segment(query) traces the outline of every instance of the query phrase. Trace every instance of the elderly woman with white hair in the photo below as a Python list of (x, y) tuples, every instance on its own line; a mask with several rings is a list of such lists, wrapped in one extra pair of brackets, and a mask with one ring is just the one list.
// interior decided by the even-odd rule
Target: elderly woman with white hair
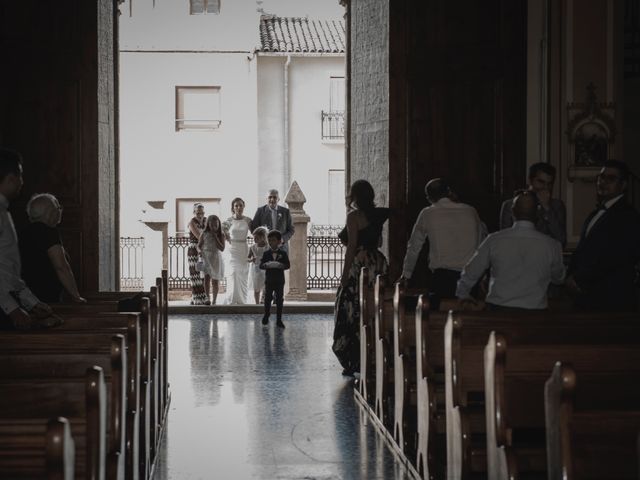
[(21, 233), (19, 242), (22, 264), (22, 275), (24, 280), (37, 297), (48, 303), (61, 303), (65, 291), (74, 302), (85, 302), (80, 293), (57, 227), (62, 217), (62, 207), (54, 195), (43, 193), (33, 195), (29, 201), (26, 208), (30, 223)]

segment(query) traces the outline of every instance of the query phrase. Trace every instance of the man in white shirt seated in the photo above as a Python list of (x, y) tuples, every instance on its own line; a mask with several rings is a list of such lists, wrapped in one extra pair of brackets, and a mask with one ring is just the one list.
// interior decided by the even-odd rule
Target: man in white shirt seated
[(486, 298), (487, 308), (495, 310), (508, 309), (542, 310), (547, 308), (547, 290), (550, 283), (561, 284), (565, 276), (565, 269), (562, 259), (562, 247), (560, 242), (536, 230), (535, 222), (537, 218), (538, 202), (532, 192), (524, 192), (514, 198), (512, 210), (515, 221), (512, 227), (492, 234), (487, 237), (464, 268), (457, 286), (456, 294), (462, 309), (474, 309), (478, 304), (471, 296), (470, 291), (482, 277), (487, 269), (491, 269), (488, 291)]
[(486, 234), (486, 230), (475, 209), (471, 206), (454, 200), (450, 187), (444, 179), (437, 178), (429, 181), (425, 187), (426, 196), (431, 205), (421, 211), (416, 221), (408, 243), (401, 276), (399, 281), (404, 282), (412, 277), (417, 260), (425, 240), (429, 240), (429, 267), (432, 272), (431, 283), (432, 299), (432, 308), (436, 308), (441, 298), (455, 298), (456, 285), (462, 269)]

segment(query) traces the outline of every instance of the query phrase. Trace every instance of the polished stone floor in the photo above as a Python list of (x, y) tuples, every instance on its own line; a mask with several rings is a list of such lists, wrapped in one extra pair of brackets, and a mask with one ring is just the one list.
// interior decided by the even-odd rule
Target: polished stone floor
[(327, 314), (285, 315), (286, 330), (277, 329), (273, 322), (264, 328), (256, 315), (174, 315), (170, 317), (169, 371), (172, 399), (165, 435), (154, 475), (154, 480), (337, 479), (351, 480), (378, 479), (402, 480), (409, 478), (402, 466), (398, 464), (380, 436), (361, 413), (353, 397), (353, 381), (340, 376), (341, 368), (330, 350), (334, 318)]

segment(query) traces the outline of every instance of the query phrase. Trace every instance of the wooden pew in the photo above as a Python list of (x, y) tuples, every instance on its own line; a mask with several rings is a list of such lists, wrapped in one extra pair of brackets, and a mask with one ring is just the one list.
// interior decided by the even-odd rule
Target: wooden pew
[(48, 480), (72, 480), (74, 476), (75, 446), (72, 436), (68, 420), (63, 417), (59, 417), (50, 420), (47, 425), (45, 453), (46, 459), (46, 468)]
[(76, 445), (75, 466), (75, 479), (104, 479), (105, 469), (106, 404), (105, 387), (102, 368), (95, 366), (87, 369), (84, 379), (48, 379), (34, 380), (0, 379), (0, 437), (5, 444), (0, 454), (0, 478), (25, 478), (29, 479), (44, 478), (43, 473), (46, 463), (39, 460), (38, 450), (50, 418), (60, 414), (68, 418)]
[(375, 308), (374, 281), (370, 277), (370, 273), (368, 267), (363, 267), (360, 272), (359, 283), (360, 328), (360, 372), (359, 391), (363, 399), (370, 405), (374, 403), (375, 399), (375, 381), (376, 377), (375, 350)]
[[(95, 293), (89, 296), (90, 304), (82, 307), (97, 311), (116, 311), (123, 308), (117, 301), (130, 298), (141, 293), (149, 297), (149, 332), (150, 342), (147, 348), (142, 345), (142, 372), (146, 371), (146, 364), (148, 360), (149, 376), (140, 384), (143, 391), (143, 408), (140, 415), (144, 415), (145, 407), (145, 393), (148, 398), (149, 431), (139, 433), (143, 450), (148, 443), (149, 460), (144, 462), (142, 469), (148, 475), (155, 459), (168, 409), (168, 387), (166, 377), (167, 353), (166, 349), (167, 345), (166, 339), (168, 330), (168, 303), (166, 299), (167, 290), (167, 272), (163, 271), (163, 277), (156, 278), (156, 285), (151, 287), (149, 292), (107, 292)], [(76, 304), (56, 306), (59, 312), (75, 312), (80, 307)], [(149, 390), (147, 395), (144, 390)]]
[(56, 329), (56, 332), (65, 333), (96, 333), (100, 332), (125, 335), (126, 340), (127, 360), (127, 384), (126, 395), (125, 468), (127, 478), (138, 479), (141, 447), (140, 442), (141, 432), (145, 427), (146, 421), (140, 400), (145, 398), (141, 391), (141, 354), (143, 350), (141, 344), (145, 338), (142, 333), (146, 317), (142, 314), (136, 313), (93, 313), (99, 308), (94, 305), (82, 305), (72, 309), (67, 309), (66, 312), (76, 312), (63, 314), (65, 323)]
[(56, 480), (74, 480), (75, 447), (68, 420), (64, 416), (50, 419), (45, 425), (40, 419), (33, 418), (26, 421), (29, 430), (28, 434), (16, 437), (16, 420), (6, 421), (0, 418), (0, 475), (5, 478), (10, 475), (14, 478), (20, 478)]
[[(149, 332), (150, 342), (147, 348), (141, 347), (141, 368), (144, 373), (148, 361), (149, 374), (147, 381), (143, 381), (141, 385), (142, 393), (142, 404), (141, 417), (144, 421), (145, 410), (149, 411), (149, 428), (139, 432), (143, 450), (149, 450), (148, 460), (143, 460), (140, 474), (149, 475), (156, 455), (164, 425), (164, 420), (168, 411), (169, 395), (166, 370), (167, 364), (168, 303), (167, 299), (168, 287), (168, 272), (164, 269), (162, 277), (156, 278), (156, 286), (151, 287), (149, 292), (142, 292), (150, 299), (149, 312)], [(118, 301), (133, 297), (137, 292), (101, 292), (87, 297), (90, 301), (90, 305), (79, 306), (91, 311), (116, 311), (123, 306), (118, 305)], [(76, 312), (79, 308), (78, 304), (56, 306), (58, 311), (67, 312)], [(148, 407), (145, 409), (146, 400), (148, 396)]]
[(398, 283), (394, 287), (393, 310), (394, 388), (394, 420), (393, 437), (397, 444), (407, 457), (412, 460), (416, 458), (417, 416), (417, 376), (416, 331), (416, 308), (419, 295), (429, 296), (427, 290), (409, 289)]
[[(574, 333), (592, 325), (604, 325), (610, 339), (616, 320), (629, 323), (630, 316), (626, 314), (609, 314), (605, 320), (598, 314), (551, 312), (514, 313), (496, 312), (462, 312), (454, 315), (450, 313), (445, 328), (445, 404), (447, 423), (447, 455), (448, 477), (454, 479), (462, 478), (474, 472), (482, 474), (486, 471), (486, 432), (484, 371), (483, 367), (484, 349), (490, 334), (493, 330), (502, 332), (507, 340), (516, 344), (523, 339), (546, 338), (550, 330), (560, 338), (580, 338)], [(539, 410), (538, 417), (543, 418)]]
[(417, 439), (415, 463), (416, 469), (423, 479), (437, 479), (444, 478), (444, 461), (439, 459), (438, 444), (438, 437), (443, 436), (444, 429), (438, 427), (438, 416), (443, 417), (442, 407), (438, 408), (438, 401), (436, 397), (436, 392), (439, 388), (444, 394), (444, 386), (441, 380), (436, 378), (436, 371), (442, 372), (444, 368), (443, 337), (444, 324), (443, 315), (430, 313), (430, 303), (427, 295), (419, 295), (415, 311), (415, 327), (417, 347), (416, 360), (417, 402)]
[(168, 300), (168, 269), (163, 269), (161, 273), (162, 285), (162, 298), (163, 306), (162, 310), (163, 314), (163, 323), (161, 337), (163, 341), (164, 348), (163, 349), (162, 368), (163, 376), (162, 380), (163, 390), (163, 410), (166, 417), (168, 410), (168, 406), (170, 402), (170, 390), (168, 380)]
[[(484, 353), (487, 472), (490, 478), (503, 479), (514, 478), (518, 471), (533, 474), (547, 472), (544, 429), (544, 384), (553, 365), (559, 358), (571, 362), (600, 388), (591, 388), (583, 401), (597, 403), (597, 398), (613, 398), (614, 385), (629, 378), (640, 379), (640, 325), (634, 317), (618, 318), (578, 315), (574, 317), (558, 318), (548, 323), (546, 318), (534, 318), (534, 323), (518, 317), (509, 326), (505, 321), (500, 328), (512, 327), (506, 336), (499, 330), (490, 334)], [(623, 403), (640, 405), (640, 382), (632, 382), (636, 385), (627, 385)]]
[[(545, 384), (545, 414), (548, 476), (550, 480), (603, 479), (638, 479), (638, 433), (640, 429), (640, 405), (629, 394), (629, 386), (639, 383), (637, 363), (632, 365), (617, 364), (614, 371), (600, 370), (591, 379), (589, 373), (580, 373), (579, 378), (571, 365), (559, 362), (554, 366), (551, 376)], [(606, 388), (606, 395), (600, 395), (601, 388)], [(606, 382), (606, 387), (602, 385), (603, 378)]]
[(386, 428), (392, 432), (393, 428), (393, 326), (393, 290), (389, 285), (388, 275), (377, 275), (376, 279), (374, 296), (375, 308), (375, 342), (376, 384), (374, 410), (375, 414)]
[(151, 333), (149, 305), (149, 298), (143, 298), (141, 312), (101, 313), (95, 312), (103, 307), (113, 307), (114, 303), (80, 305), (75, 307), (66, 306), (61, 314), (66, 321), (59, 331), (69, 332), (96, 331), (102, 330), (127, 334), (127, 348), (132, 351), (130, 368), (131, 378), (129, 387), (128, 412), (130, 427), (127, 436), (127, 450), (131, 453), (127, 457), (127, 476), (132, 476), (133, 462), (138, 461), (138, 474), (141, 479), (148, 479), (152, 460), (151, 451), (151, 430), (154, 429), (150, 414), (151, 396), (153, 392), (150, 365)]
[[(94, 305), (104, 305), (108, 312), (118, 308), (117, 301), (130, 298), (137, 294), (141, 293), (149, 297), (150, 303), (150, 315), (151, 343), (149, 347), (149, 355), (151, 378), (150, 387), (153, 391), (150, 397), (150, 410), (151, 422), (155, 427), (150, 434), (151, 455), (154, 459), (168, 407), (168, 387), (166, 375), (167, 361), (167, 347), (166, 338), (168, 330), (168, 303), (167, 299), (168, 289), (168, 274), (165, 269), (162, 276), (156, 278), (156, 285), (150, 288), (148, 292), (105, 292), (95, 293), (86, 298)], [(66, 308), (73, 308), (75, 304)]]
[(107, 388), (107, 423), (106, 468), (107, 478), (115, 480), (125, 478), (126, 419), (127, 359), (125, 345), (125, 338), (121, 335), (114, 335), (110, 332), (95, 332), (91, 334), (64, 334), (57, 330), (44, 333), (7, 333), (0, 336), (0, 380), (38, 381), (50, 379), (64, 381), (84, 378), (88, 367), (95, 365), (101, 368)]

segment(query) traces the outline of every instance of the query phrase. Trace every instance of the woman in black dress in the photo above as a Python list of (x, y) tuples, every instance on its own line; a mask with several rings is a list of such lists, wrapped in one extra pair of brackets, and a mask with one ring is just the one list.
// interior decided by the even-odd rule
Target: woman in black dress
[(388, 218), (390, 211), (386, 208), (376, 208), (374, 201), (375, 194), (372, 186), (366, 180), (357, 180), (351, 187), (347, 200), (348, 213), (345, 228), (338, 236), (347, 246), (341, 281), (336, 297), (334, 339), (332, 348), (344, 369), (342, 374), (350, 376), (360, 370), (360, 340), (359, 275), (362, 267), (368, 267), (372, 274), (370, 278), (374, 279), (377, 274), (387, 274), (388, 264), (384, 255), (378, 249), (381, 244), (381, 236), (383, 224)]

